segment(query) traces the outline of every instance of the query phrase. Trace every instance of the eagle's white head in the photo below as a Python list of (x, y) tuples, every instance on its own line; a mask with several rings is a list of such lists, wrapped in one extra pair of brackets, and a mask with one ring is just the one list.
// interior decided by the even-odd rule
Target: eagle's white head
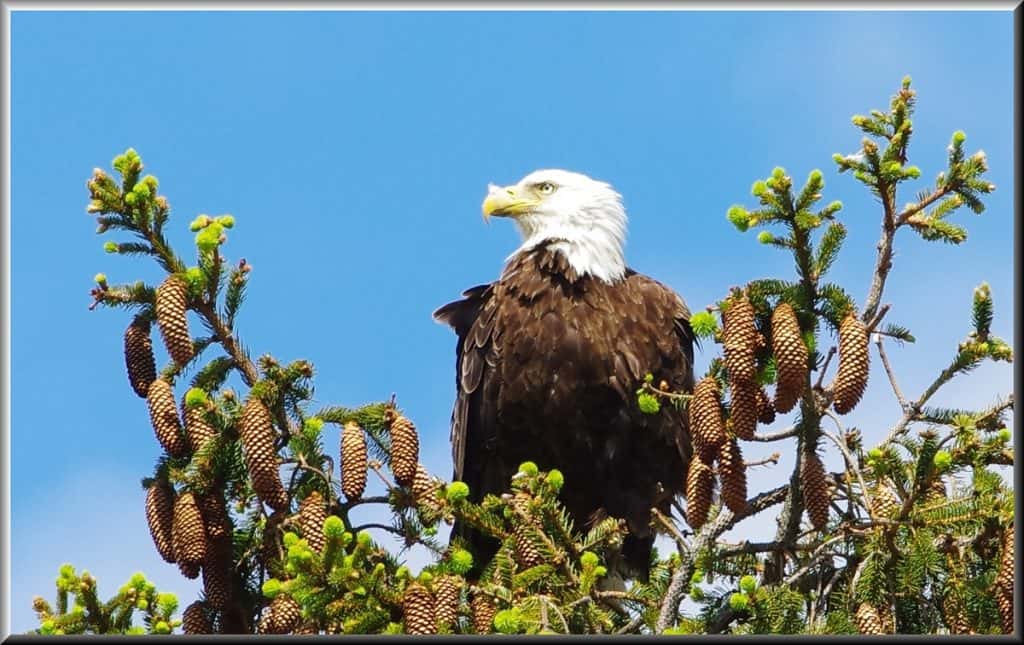
[(514, 218), (523, 238), (523, 243), (513, 255), (530, 249), (543, 242), (553, 242), (553, 247), (564, 254), (579, 275), (589, 275), (607, 282), (613, 282), (623, 278), (625, 271), (623, 248), (625, 242), (627, 218), (621, 197), (610, 185), (573, 172), (554, 169), (534, 171), (514, 185), (502, 187), (491, 184), (482, 206), (484, 217), (501, 216)]

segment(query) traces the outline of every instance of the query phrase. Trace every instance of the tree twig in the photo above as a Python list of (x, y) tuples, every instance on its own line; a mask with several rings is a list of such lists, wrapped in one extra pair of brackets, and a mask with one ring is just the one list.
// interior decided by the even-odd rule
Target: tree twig
[(889, 379), (892, 388), (902, 410), (905, 412), (908, 406), (907, 401), (902, 392), (897, 382), (895, 374), (892, 368), (884, 348), (884, 343), (882, 335), (876, 333), (874, 339), (883, 365)]

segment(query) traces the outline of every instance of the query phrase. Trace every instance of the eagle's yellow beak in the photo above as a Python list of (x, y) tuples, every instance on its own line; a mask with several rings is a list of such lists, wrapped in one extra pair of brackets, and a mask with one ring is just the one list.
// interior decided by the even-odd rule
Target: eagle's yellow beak
[(521, 215), (537, 205), (538, 201), (520, 195), (514, 186), (502, 187), (491, 185), (488, 194), (482, 204), (482, 211), (485, 222), (492, 216), (507, 217)]

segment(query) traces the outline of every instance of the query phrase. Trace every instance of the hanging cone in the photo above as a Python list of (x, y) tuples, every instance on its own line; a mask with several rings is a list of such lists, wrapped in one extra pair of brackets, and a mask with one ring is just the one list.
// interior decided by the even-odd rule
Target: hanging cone
[(792, 409), (803, 392), (806, 385), (808, 370), (808, 350), (803, 340), (795, 312), (789, 303), (780, 303), (773, 312), (772, 321), (772, 352), (775, 359), (777, 376), (774, 407), (779, 413), (787, 413)]
[(996, 590), (996, 601), (1000, 615), (1002, 632), (1005, 634), (1014, 634), (1014, 619), (1015, 603), (1013, 598), (1012, 591), (1008, 591), (1001, 587)]
[(206, 418), (206, 410), (204, 406), (187, 406), (183, 397), (181, 404), (181, 411), (184, 422), (185, 434), (192, 451), (198, 451), (206, 441), (216, 436), (217, 432)]
[(818, 456), (813, 452), (804, 452), (800, 475), (803, 497), (809, 520), (815, 529), (822, 530), (827, 524), (829, 513), (830, 492), (824, 468)]
[(688, 408), (688, 419), (694, 445), (697, 453), (707, 457), (715, 452), (720, 444), (726, 440), (726, 436), (721, 416), (721, 406), (719, 397), (718, 384), (714, 377), (708, 376), (699, 381), (695, 387)]
[(278, 593), (270, 603), (267, 614), (261, 622), (261, 632), (273, 634), (288, 634), (297, 626), (301, 617), (301, 609), (296, 601), (284, 593)]
[(367, 456), (367, 448), (363, 431), (356, 422), (350, 421), (344, 425), (341, 437), (341, 480), (342, 490), (347, 500), (351, 501), (362, 496), (366, 486), (368, 465)]
[(172, 534), (175, 555), (179, 568), (186, 577), (193, 579), (198, 576), (199, 570), (204, 560), (206, 549), (206, 534), (201, 515), (192, 493), (187, 492), (178, 496), (174, 506)]
[(194, 496), (203, 521), (208, 537), (213, 540), (229, 539), (232, 535), (233, 531), (231, 522), (223, 495), (223, 489), (219, 487), (214, 487), (208, 493)]
[(150, 384), (156, 379), (156, 369), (151, 338), (151, 325), (149, 321), (140, 316), (136, 316), (126, 330), (124, 336), (124, 356), (130, 384), (132, 388), (139, 397), (146, 398)]
[(946, 488), (946, 485), (942, 477), (936, 476), (929, 484), (924, 494), (924, 501), (927, 503), (934, 503), (948, 499)]
[(879, 485), (872, 491), (871, 496), (872, 514), (876, 517), (891, 519), (895, 518), (899, 512), (902, 505), (890, 487), (883, 485)]
[(714, 474), (710, 467), (700, 459), (699, 455), (694, 455), (689, 466), (686, 485), (686, 521), (697, 531), (706, 522), (708, 513), (711, 505), (714, 488)]
[(721, 497), (724, 505), (734, 513), (739, 514), (745, 510), (747, 505), (747, 488), (746, 469), (739, 446), (734, 438), (721, 445), (718, 455), (718, 469), (721, 485)]
[(191, 635), (212, 634), (213, 630), (212, 625), (207, 615), (205, 604), (199, 601), (190, 604), (184, 611), (182, 615), (182, 627), (184, 634)]
[(1012, 595), (1014, 584), (1015, 552), (1015, 531), (1012, 521), (1002, 533), (1002, 546), (1000, 564), (1000, 568), (997, 575), (996, 584), (1001, 588)]
[(280, 478), (277, 455), (274, 443), (276, 436), (269, 410), (258, 398), (250, 396), (244, 406), (240, 423), (240, 432), (247, 468), (252, 480), (253, 488), (261, 500), (275, 510), (285, 510), (288, 506), (288, 499)]
[(173, 360), (179, 365), (183, 365), (189, 362), (194, 354), (194, 350), (188, 327), (186, 312), (188, 296), (188, 288), (186, 284), (180, 277), (170, 276), (157, 288), (155, 298), (155, 308), (158, 325), (166, 347)]
[(724, 313), (722, 337), (724, 348), (724, 361), (731, 382), (744, 381), (753, 381), (755, 376), (755, 352), (759, 344), (759, 333), (755, 325), (755, 315), (754, 308), (744, 295), (738, 295), (731, 298), (731, 304)]
[(165, 562), (171, 563), (175, 562), (172, 534), (175, 499), (175, 492), (167, 481), (157, 481), (147, 491), (145, 507), (147, 522), (155, 547)]
[(299, 521), (302, 537), (306, 539), (310, 548), (317, 553), (322, 552), (326, 539), (322, 529), (327, 516), (322, 495), (317, 491), (313, 491), (300, 503), (299, 516)]
[(186, 456), (189, 451), (187, 440), (183, 435), (180, 422), (175, 404), (173, 391), (169, 383), (162, 379), (156, 379), (150, 385), (147, 396), (147, 400), (151, 424), (158, 441), (170, 457), (178, 458)]
[(423, 466), (422, 464), (418, 464), (414, 480), (411, 488), (416, 505), (434, 509), (438, 507), (438, 501), (436, 497), (437, 485)]
[(473, 621), (474, 631), (478, 634), (489, 634), (493, 633), (493, 621), (497, 611), (491, 599), (480, 591), (472, 595), (471, 602), (471, 607), (473, 615)]
[(855, 616), (855, 620), (859, 633), (867, 635), (880, 635), (885, 634), (880, 616), (873, 606), (864, 601), (858, 608)]
[(943, 619), (949, 630), (950, 634), (956, 635), (973, 634), (974, 632), (968, 619), (962, 601), (952, 593), (947, 593), (942, 602), (942, 609)]
[(530, 536), (530, 531), (523, 522), (517, 522), (513, 532), (514, 536), (516, 558), (522, 568), (529, 568), (542, 564), (544, 560)]
[(868, 381), (869, 367), (868, 335), (866, 326), (853, 314), (849, 314), (843, 320), (839, 330), (839, 363), (838, 370), (832, 385), (834, 410), (840, 414), (845, 414), (853, 410), (863, 395)]
[(204, 592), (207, 601), (214, 607), (218, 609), (224, 609), (231, 597), (231, 573), (233, 566), (233, 553), (231, 541), (227, 538), (208, 542), (206, 547), (204, 561), (202, 567), (202, 576)]
[(757, 408), (758, 421), (764, 425), (768, 425), (774, 422), (775, 418), (775, 409), (771, 399), (767, 395), (763, 387), (756, 388)]
[(404, 592), (403, 603), (405, 634), (428, 635), (437, 633), (434, 597), (426, 588), (417, 583), (411, 583)]
[(458, 610), (460, 595), (463, 584), (462, 578), (454, 575), (443, 575), (437, 579), (434, 588), (436, 614), (439, 625), (454, 626), (458, 617)]
[(408, 418), (394, 410), (389, 410), (386, 414), (390, 426), (391, 442), (391, 468), (397, 483), (403, 486), (409, 486), (414, 482), (419, 453), (419, 441), (415, 426)]
[(759, 387), (750, 381), (733, 381), (732, 386), (732, 398), (730, 406), (730, 418), (732, 425), (732, 430), (736, 437), (745, 440), (752, 440), (755, 434), (758, 414), (758, 395)]

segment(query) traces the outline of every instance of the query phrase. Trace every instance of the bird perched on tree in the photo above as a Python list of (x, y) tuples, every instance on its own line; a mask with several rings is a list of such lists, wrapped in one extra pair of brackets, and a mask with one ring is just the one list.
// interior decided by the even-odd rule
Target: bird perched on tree
[[(510, 256), (498, 281), (466, 290), (461, 299), (437, 309), (433, 318), (454, 328), (457, 335), (456, 396), (451, 427), (455, 479), (467, 483), (474, 501), (505, 491), (520, 463), (530, 460), (543, 469), (561, 469), (565, 483), (560, 495), (578, 530), (607, 515), (626, 520), (629, 532), (616, 568), (621, 575), (646, 579), (654, 536), (649, 525), (652, 506), (668, 514), (672, 497), (683, 493), (691, 449), (685, 414), (668, 404), (651, 416), (640, 411), (636, 394), (647, 373), (678, 391), (692, 391), (694, 338), (685, 301), (668, 287), (627, 267), (623, 254), (627, 217), (620, 195), (608, 184), (565, 170), (540, 170), (505, 188), (491, 185), (482, 206), (484, 217), (509, 217), (517, 224), (524, 243)], [(498, 542), (457, 523), (452, 534), (462, 536), (475, 552), (477, 572), (497, 551)]]

